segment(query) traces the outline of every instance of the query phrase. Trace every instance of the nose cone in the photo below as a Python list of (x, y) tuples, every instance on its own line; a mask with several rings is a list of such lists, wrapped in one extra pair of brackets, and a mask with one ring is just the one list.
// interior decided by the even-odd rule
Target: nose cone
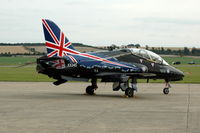
[(178, 69), (176, 69), (178, 75), (182, 77), (184, 77), (184, 73)]
[(174, 77), (171, 78), (175, 79), (175, 81), (182, 80), (183, 80), (184, 74), (181, 70), (178, 69), (171, 66), (171, 73), (172, 73)]

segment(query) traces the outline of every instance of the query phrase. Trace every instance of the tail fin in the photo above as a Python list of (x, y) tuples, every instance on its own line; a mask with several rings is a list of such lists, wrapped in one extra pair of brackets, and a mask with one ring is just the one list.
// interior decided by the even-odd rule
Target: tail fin
[(72, 54), (76, 54), (77, 52), (64, 34), (61, 30), (53, 21), (46, 19), (42, 19), (43, 23), (43, 26), (45, 41), (47, 49), (47, 56), (49, 57), (58, 56), (56, 57), (61, 57), (67, 55), (68, 53)]

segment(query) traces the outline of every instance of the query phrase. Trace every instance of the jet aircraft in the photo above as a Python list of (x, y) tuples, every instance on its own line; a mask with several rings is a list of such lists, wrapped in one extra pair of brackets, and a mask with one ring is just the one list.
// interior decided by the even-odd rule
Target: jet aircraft
[(170, 86), (170, 81), (178, 81), (183, 79), (184, 75), (181, 71), (171, 66), (163, 59), (158, 55), (150, 51), (142, 49), (130, 48), (108, 51), (91, 52), (87, 53), (82, 53), (76, 50), (72, 45), (72, 44), (57, 25), (53, 21), (46, 19), (42, 19), (42, 23), (47, 51), (47, 55), (41, 57), (37, 59), (37, 71), (48, 76), (57, 80), (52, 84), (59, 85), (68, 81), (90, 81), (91, 85), (86, 88), (86, 94), (93, 95), (95, 90), (99, 87), (97, 85), (97, 81), (99, 78), (101, 82), (113, 82), (113, 91), (117, 91), (121, 90), (124, 91), (126, 96), (130, 97), (134, 97), (134, 92), (138, 90), (137, 85), (137, 79), (147, 79), (147, 81), (150, 79), (164, 79), (166, 84), (163, 90), (163, 94), (168, 94)]

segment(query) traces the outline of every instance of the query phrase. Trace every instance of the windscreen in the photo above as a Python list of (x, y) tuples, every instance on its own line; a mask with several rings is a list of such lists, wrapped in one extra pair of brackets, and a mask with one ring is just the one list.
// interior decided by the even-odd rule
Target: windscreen
[(130, 49), (132, 53), (132, 54), (142, 57), (146, 59), (151, 60), (157, 63), (165, 65), (169, 65), (165, 60), (158, 55), (153, 52), (149, 51), (150, 50), (138, 49), (130, 48)]

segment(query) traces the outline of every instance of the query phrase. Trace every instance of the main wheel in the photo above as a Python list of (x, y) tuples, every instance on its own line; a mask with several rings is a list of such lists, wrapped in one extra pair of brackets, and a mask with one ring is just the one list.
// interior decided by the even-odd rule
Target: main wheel
[(86, 89), (86, 93), (90, 95), (93, 95), (94, 93), (94, 87), (90, 86), (89, 85)]
[(129, 97), (133, 97), (134, 96), (134, 92), (133, 88), (127, 88), (125, 91), (125, 95)]
[(163, 92), (165, 95), (169, 94), (169, 88), (165, 88), (164, 87)]

